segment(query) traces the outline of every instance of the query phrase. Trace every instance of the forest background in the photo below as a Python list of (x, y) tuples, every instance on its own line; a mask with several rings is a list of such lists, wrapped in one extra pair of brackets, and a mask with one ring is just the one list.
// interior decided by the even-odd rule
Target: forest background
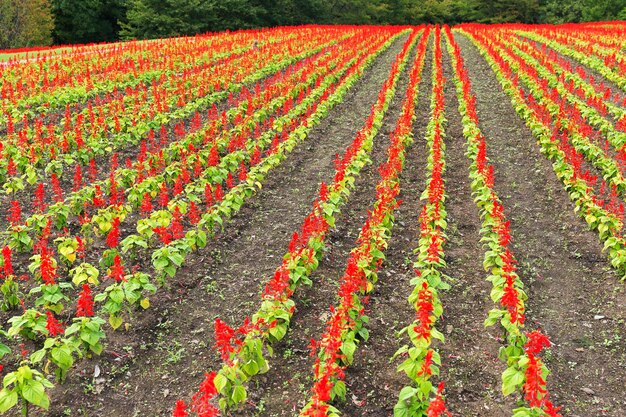
[(80, 44), (121, 40), (155, 38), (246, 28), (306, 24), (401, 24), (441, 23), (454, 24), (465, 22), (497, 23), (512, 22), (535, 23), (556, 23), (613, 20), (626, 20), (626, 0), (0, 0), (0, 49), (66, 44)]

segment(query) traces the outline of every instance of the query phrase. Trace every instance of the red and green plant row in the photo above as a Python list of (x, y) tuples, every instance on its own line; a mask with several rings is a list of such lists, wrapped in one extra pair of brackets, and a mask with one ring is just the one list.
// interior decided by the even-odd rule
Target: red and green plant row
[[(528, 27), (521, 25), (516, 33), (533, 40), (545, 44), (556, 51), (572, 58), (584, 65), (596, 71), (608, 80), (612, 81), (618, 85), (622, 90), (626, 91), (626, 58), (621, 54), (611, 53), (595, 45), (599, 39), (607, 37), (603, 36), (594, 38), (593, 41), (577, 41), (569, 34), (561, 29), (559, 32), (563, 33), (559, 35), (549, 30), (528, 30)], [(574, 31), (580, 33), (580, 27)], [(618, 56), (621, 55), (621, 59), (617, 61)]]
[[(239, 91), (243, 84), (253, 82), (317, 52), (338, 41), (321, 32), (317, 37), (300, 42), (290, 48), (282, 44), (268, 44), (237, 59), (228, 60), (217, 66), (206, 68), (205, 73), (197, 75), (195, 79), (185, 79), (182, 84), (176, 75), (171, 78), (175, 85), (170, 86), (166, 84), (153, 87), (150, 91), (155, 99), (149, 101), (147, 91), (133, 89), (130, 97), (133, 101), (128, 105), (134, 110), (129, 112), (123, 104), (115, 104), (106, 111), (107, 116), (89, 106), (76, 117), (73, 125), (68, 107), (63, 125), (43, 127), (41, 120), (29, 124), (26, 118), (20, 131), (14, 132), (12, 122), (8, 123), (8, 140), (2, 150), (3, 157), (0, 161), (0, 173), (5, 173), (10, 180), (5, 186), (12, 190), (18, 190), (24, 187), (24, 180), (32, 185), (43, 180), (45, 174), (60, 177), (63, 172), (64, 165), (86, 164), (96, 156), (109, 154), (112, 150), (135, 145), (152, 130), (158, 130), (161, 126), (190, 117), (199, 109), (206, 108), (228, 96), (228, 91)], [(128, 95), (120, 95), (123, 102)], [(249, 78), (252, 72), (257, 78)]]
[[(607, 141), (613, 145), (616, 150), (621, 151), (626, 143), (626, 134), (615, 129), (613, 125), (591, 106), (581, 101), (568, 92), (551, 70), (545, 67), (545, 56), (540, 54), (532, 56), (520, 50), (511, 39), (500, 39), (496, 36), (493, 42), (498, 45), (501, 55), (520, 75), (521, 80), (528, 86), (536, 100), (546, 108), (555, 119), (564, 121), (569, 119), (572, 123), (567, 124), (570, 141), (576, 150), (584, 155), (586, 159), (602, 173), (605, 181), (614, 189), (617, 194), (622, 195), (626, 192), (626, 183), (616, 160), (592, 140), (606, 137)], [(624, 111), (620, 109), (614, 113), (619, 118), (623, 117)], [(537, 62), (537, 58), (542, 58), (542, 62)], [(599, 129), (595, 132), (591, 125)], [(571, 103), (568, 107), (566, 100)]]
[(604, 249), (608, 251), (609, 260), (623, 278), (626, 274), (626, 242), (621, 233), (623, 221), (615, 207), (604, 207), (595, 194), (589, 174), (582, 171), (580, 161), (584, 158), (569, 142), (569, 128), (577, 129), (572, 124), (564, 123), (554, 124), (549, 110), (535, 100), (529, 101), (510, 65), (502, 58), (500, 54), (480, 33), (476, 33), (476, 28), (464, 24), (459, 30), (473, 42), (491, 66), (505, 92), (509, 95), (518, 114), (526, 123), (538, 140), (543, 154), (553, 162), (553, 169), (559, 179), (563, 182), (571, 200), (575, 203), (575, 210), (587, 223), (592, 229), (597, 231), (600, 239), (604, 244)]
[(410, 343), (399, 348), (393, 357), (405, 358), (396, 370), (405, 374), (412, 382), (400, 390), (397, 403), (394, 408), (394, 417), (428, 416), (433, 417), (449, 415), (443, 396), (444, 382), (434, 387), (431, 381), (432, 375), (438, 375), (441, 361), (438, 351), (432, 347), (433, 338), (444, 342), (444, 335), (436, 329), (435, 324), (443, 313), (443, 306), (438, 291), (450, 288), (442, 271), (445, 266), (444, 254), (446, 222), (445, 193), (445, 157), (444, 128), (446, 121), (444, 113), (444, 82), (442, 67), (441, 29), (438, 25), (434, 34), (434, 50), (431, 75), (432, 85), (430, 108), (431, 117), (426, 129), (425, 139), (428, 149), (426, 186), (421, 198), (427, 200), (419, 213), (420, 233), (417, 247), (414, 251), (418, 256), (413, 265), (416, 276), (410, 281), (414, 288), (408, 298), (409, 304), (415, 308), (415, 320), (400, 331), (399, 335), (407, 333)]
[(113, 46), (91, 48), (72, 54), (44, 58), (35, 62), (19, 63), (0, 69), (1, 80), (0, 89), (2, 107), (4, 114), (0, 119), (1, 124), (6, 123), (9, 115), (15, 120), (21, 120), (24, 114), (42, 116), (65, 106), (87, 102), (96, 96), (136, 87), (140, 84), (160, 83), (174, 75), (189, 71), (196, 72), (207, 66), (213, 65), (233, 55), (240, 55), (252, 48), (255, 39), (259, 45), (287, 38), (279, 29), (254, 31), (240, 31), (233, 33), (218, 33), (200, 37), (159, 40), (147, 42), (129, 42)]
[(547, 337), (538, 330), (531, 332), (524, 332), (526, 295), (523, 289), (523, 283), (516, 272), (516, 259), (509, 246), (511, 242), (510, 229), (510, 221), (506, 219), (503, 205), (494, 188), (494, 170), (487, 157), (486, 140), (480, 129), (475, 99), (460, 50), (449, 28), (446, 28), (445, 35), (450, 56), (455, 75), (454, 79), (467, 149), (466, 154), (471, 162), (469, 175), (474, 198), (483, 220), (480, 232), (487, 248), (483, 263), (484, 268), (491, 275), (486, 279), (492, 283), (491, 298), (500, 306), (491, 310), (485, 322), (485, 326), (491, 326), (499, 321), (506, 333), (507, 345), (501, 347), (499, 357), (508, 365), (502, 376), (502, 391), (505, 396), (520, 391), (528, 405), (513, 410), (513, 417), (529, 417), (560, 416), (558, 408), (550, 401), (545, 381), (550, 371), (539, 356), (543, 348), (552, 346)]
[[(355, 352), (361, 341), (366, 341), (369, 336), (366, 326), (368, 318), (365, 314), (365, 307), (377, 281), (377, 272), (385, 258), (384, 252), (390, 239), (394, 221), (394, 212), (401, 202), (396, 199), (400, 191), (399, 177), (405, 163), (405, 149), (413, 140), (412, 129), (417, 85), (415, 81), (423, 68), (424, 55), (429, 36), (427, 31), (422, 37), (416, 57), (409, 72), (410, 78), (410, 87), (404, 94), (402, 112), (390, 137), (390, 144), (387, 150), (388, 160), (378, 169), (381, 177), (376, 186), (376, 199), (357, 238), (357, 246), (352, 249), (348, 257), (345, 270), (339, 281), (338, 303), (330, 309), (330, 316), (326, 323), (325, 332), (316, 340), (311, 341), (312, 354), (316, 356), (313, 368), (313, 385), (311, 389), (312, 394), (307, 403), (300, 412), (300, 417), (340, 416), (339, 410), (330, 403), (335, 399), (346, 399), (345, 369), (352, 364)], [(392, 68), (389, 79), (379, 94), (378, 110), (386, 108), (395, 93), (395, 86), (407, 62), (411, 48), (407, 46), (398, 57)], [(384, 111), (378, 116), (374, 114), (373, 119), (382, 125)]]
[[(151, 200), (164, 186), (179, 195), (183, 186), (187, 186), (192, 177), (206, 176), (206, 172), (218, 177), (226, 176), (223, 166), (233, 172), (240, 168), (243, 156), (241, 148), (243, 140), (249, 132), (251, 144), (255, 142), (260, 129), (275, 121), (271, 113), (278, 110), (289, 111), (291, 107), (283, 104), (293, 95), (302, 97), (303, 88), (307, 88), (304, 77), (303, 83), (292, 86), (286, 81), (282, 89), (272, 88), (273, 94), (280, 93), (284, 95), (272, 101), (272, 95), (258, 94), (263, 99), (252, 101), (252, 97), (218, 117), (214, 108), (210, 110), (208, 126), (199, 130), (195, 129), (188, 135), (172, 143), (166, 148), (156, 149), (147, 154), (143, 145), (137, 161), (132, 168), (113, 168), (108, 179), (84, 186), (71, 194), (66, 200), (47, 207), (41, 202), (37, 205), (39, 212), (45, 209), (48, 213), (34, 214), (19, 224), (10, 227), (8, 233), (10, 238), (9, 243), (12, 247), (29, 247), (50, 218), (58, 229), (67, 226), (71, 214), (77, 215), (84, 233), (88, 237), (91, 224), (98, 225), (96, 232), (107, 233), (111, 228), (113, 219), (117, 217), (122, 221), (136, 208), (142, 207), (142, 212), (146, 213), (146, 206), (153, 203), (144, 201), (147, 192)], [(320, 83), (324, 72), (311, 74), (309, 70), (303, 73)], [(220, 169), (212, 167), (221, 154), (226, 156)], [(301, 74), (302, 68), (284, 80), (295, 79)], [(230, 117), (234, 127), (229, 130), (219, 131), (226, 128)], [(97, 214), (90, 217), (89, 210), (97, 210)], [(193, 166), (192, 172), (185, 167), (186, 163)], [(126, 189), (125, 193), (118, 192), (121, 187)], [(107, 199), (110, 204), (102, 208)], [(31, 238), (25, 236), (34, 232)], [(130, 204), (123, 204), (125, 199)], [(227, 148), (230, 152), (224, 155)], [(278, 77), (275, 82), (282, 81)]]

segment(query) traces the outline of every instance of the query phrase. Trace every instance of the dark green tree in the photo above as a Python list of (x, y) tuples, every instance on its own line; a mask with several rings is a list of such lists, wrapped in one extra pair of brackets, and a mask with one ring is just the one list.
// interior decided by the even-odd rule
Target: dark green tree
[(122, 39), (143, 38), (153, 38), (180, 35), (191, 35), (211, 31), (220, 31), (231, 29), (258, 27), (262, 21), (258, 19), (264, 9), (253, 4), (248, 0), (129, 0), (126, 21), (121, 24), (122, 28), (120, 35)]
[(126, 0), (52, 0), (56, 24), (54, 32), (55, 43), (84, 43), (110, 41), (117, 40), (120, 27), (118, 21), (124, 18), (125, 14)]

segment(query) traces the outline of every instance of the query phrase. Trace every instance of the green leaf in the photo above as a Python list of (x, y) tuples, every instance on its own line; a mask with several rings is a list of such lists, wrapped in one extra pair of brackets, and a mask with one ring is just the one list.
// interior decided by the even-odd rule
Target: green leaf
[(16, 405), (18, 400), (18, 394), (14, 390), (10, 390), (3, 388), (0, 392), (0, 413), (3, 413), (10, 409)]
[(504, 396), (510, 395), (512, 393), (516, 391), (517, 387), (523, 383), (524, 379), (524, 374), (515, 367), (508, 367), (502, 375), (502, 391)]
[(247, 396), (247, 393), (245, 389), (242, 385), (237, 385), (234, 389), (231, 397), (234, 403), (239, 404), (237, 403), (242, 403), (246, 400)]
[(48, 396), (45, 392), (45, 388), (41, 382), (34, 380), (26, 380), (22, 388), (22, 395), (25, 400), (32, 404), (43, 408), (47, 410), (49, 406), (49, 400)]
[(120, 317), (116, 315), (110, 315), (109, 318), (109, 323), (114, 330), (115, 330), (120, 327), (123, 323), (123, 319)]
[(226, 386), (228, 382), (228, 380), (225, 376), (220, 373), (217, 373), (214, 379), (214, 383), (215, 387), (218, 392), (223, 394), (223, 390)]

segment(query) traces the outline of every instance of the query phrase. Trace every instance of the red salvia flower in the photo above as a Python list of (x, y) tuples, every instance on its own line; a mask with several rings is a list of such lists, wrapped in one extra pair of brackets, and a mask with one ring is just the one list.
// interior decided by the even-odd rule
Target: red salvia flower
[(422, 365), (420, 369), (417, 373), (417, 376), (424, 376), (428, 375), (428, 376), (432, 375), (432, 371), (431, 367), (433, 363), (433, 359), (432, 359), (434, 350), (430, 349), (429, 349), (426, 354), (423, 361)]
[(429, 406), (426, 411), (427, 417), (440, 417), (444, 415), (452, 417), (450, 413), (446, 408), (445, 403), (443, 399), (442, 392), (444, 388), (444, 383), (440, 382), (437, 393), (436, 397), (430, 402)]
[(99, 185), (95, 185), (94, 195), (92, 200), (92, 204), (97, 208), (106, 206), (105, 205), (105, 201), (104, 200), (102, 191), (100, 186)]
[(418, 293), (418, 298), (416, 301), (416, 318), (419, 323), (419, 326), (415, 326), (414, 330), (418, 337), (422, 337), (427, 339), (430, 337), (432, 321), (431, 314), (434, 309), (432, 302), (433, 300), (433, 296), (425, 280), (422, 284), (422, 288)]
[(160, 227), (153, 228), (153, 232), (156, 233), (160, 241), (165, 245), (171, 243), (172, 239), (171, 233), (169, 232), (168, 228), (159, 226)]
[(216, 375), (215, 371), (210, 373), (205, 373), (205, 379), (201, 384), (198, 391), (193, 396), (191, 406), (193, 411), (198, 414), (199, 417), (214, 417), (218, 415), (218, 409), (208, 402), (218, 393), (214, 384), (214, 380)]
[(44, 211), (46, 209), (45, 200), (45, 188), (43, 183), (41, 183), (37, 185), (35, 192), (35, 197), (32, 204), (35, 210), (35, 211), (40, 213)]
[(86, 258), (85, 257), (85, 244), (83, 240), (78, 236), (76, 236), (77, 245), (76, 252), (78, 257), (82, 259)]
[(113, 219), (111, 228), (107, 236), (106, 241), (108, 247), (111, 248), (116, 248), (119, 244), (120, 233), (119, 228), (120, 222), (119, 217), (115, 217), (117, 218)]
[(229, 172), (226, 181), (226, 186), (230, 189), (234, 187), (234, 179), (231, 172)]
[(82, 290), (79, 294), (77, 305), (76, 317), (88, 317), (93, 316), (93, 297), (90, 288), (88, 284), (83, 284)]
[(167, 207), (167, 206), (169, 202), (169, 195), (167, 187), (165, 183), (162, 183), (160, 189), (159, 195), (158, 197), (159, 205), (162, 207)]
[(142, 202), (140, 208), (142, 216), (146, 216), (150, 214), (154, 208), (152, 203), (152, 199), (149, 193), (147, 192), (146, 192), (143, 197)]
[(74, 192), (81, 188), (83, 180), (82, 171), (80, 165), (76, 165), (75, 172), (73, 178), (73, 188), (72, 188)]
[(54, 198), (55, 202), (61, 202), (63, 199), (63, 191), (60, 185), (60, 182), (56, 173), (52, 173), (51, 176), (51, 181)]
[(204, 199), (206, 206), (211, 206), (213, 203), (213, 196), (211, 187), (212, 186), (208, 183), (205, 184), (204, 193)]
[(238, 177), (240, 181), (245, 181), (247, 178), (247, 169), (245, 164), (243, 163), (245, 162), (241, 162), (239, 173)]
[(550, 347), (551, 343), (546, 335), (544, 335), (539, 329), (527, 334), (527, 341), (524, 346), (526, 353), (535, 355), (539, 354), (544, 347)]
[(16, 226), (20, 223), (21, 217), (21, 209), (19, 201), (15, 200), (14, 200), (10, 202), (10, 204), (9, 213), (7, 217), (8, 221), (10, 222), (12, 226)]
[(546, 395), (547, 391), (545, 387), (546, 383), (542, 376), (542, 368), (540, 359), (536, 358), (532, 353), (528, 353), (528, 357), (529, 361), (525, 371), (525, 381), (523, 387), (525, 394), (525, 398), (531, 407), (541, 407), (542, 403), (542, 398)]
[(225, 362), (229, 360), (229, 354), (234, 351), (234, 347), (232, 345), (232, 340), (235, 334), (234, 330), (230, 327), (223, 321), (218, 318), (215, 321), (215, 340), (216, 338), (215, 346), (221, 354), (222, 358)]
[(42, 245), (41, 249), (40, 258), (40, 271), (43, 282), (47, 285), (51, 285), (55, 284), (56, 272), (56, 268), (54, 265), (52, 257), (45, 245)]
[(47, 318), (46, 329), (48, 330), (49, 334), (51, 337), (55, 337), (59, 334), (63, 334), (63, 327), (61, 324), (54, 316), (51, 311), (47, 311), (46, 314), (47, 314)]
[(178, 400), (175, 405), (175, 407), (173, 411), (172, 417), (184, 417), (188, 416), (188, 414), (186, 410), (187, 406), (182, 400)]
[(171, 234), (173, 239), (181, 239), (184, 235), (184, 231), (183, 227), (181, 223), (181, 219), (182, 215), (178, 207), (176, 207), (174, 211), (172, 220), (169, 227), (169, 231)]
[(18, 173), (17, 172), (16, 166), (13, 160), (13, 158), (9, 158), (9, 160), (7, 164), (7, 172), (10, 176), (14, 176)]
[(97, 177), (97, 169), (95, 161), (96, 160), (92, 158), (89, 163), (89, 166), (88, 171), (91, 182), (92, 182), (96, 181)]
[(173, 195), (176, 196), (183, 192), (183, 180), (181, 175), (179, 175), (176, 179), (174, 183), (173, 191)]
[(325, 182), (322, 182), (320, 188), (320, 193), (319, 191), (320, 199), (321, 201), (325, 201), (328, 199), (329, 195), (328, 187), (327, 186)]
[(224, 198), (224, 194), (222, 186), (218, 183), (215, 187), (214, 192), (214, 197), (216, 201), (220, 201)]
[(200, 217), (198, 208), (196, 204), (192, 201), (190, 204), (189, 208), (188, 213), (189, 222), (193, 225), (195, 225), (200, 221)]
[(7, 277), (13, 275), (13, 269), (11, 257), (12, 252), (9, 246), (5, 246), (2, 250), (3, 260), (3, 266), (4, 276)]
[(214, 145), (211, 149), (209, 155), (208, 161), (207, 162), (208, 166), (216, 166), (219, 161), (219, 157), (218, 150), (216, 145)]
[(117, 282), (124, 281), (126, 281), (125, 276), (125, 272), (123, 266), (121, 262), (121, 258), (119, 254), (117, 254), (114, 258), (114, 263), (109, 272), (109, 277), (113, 279)]

